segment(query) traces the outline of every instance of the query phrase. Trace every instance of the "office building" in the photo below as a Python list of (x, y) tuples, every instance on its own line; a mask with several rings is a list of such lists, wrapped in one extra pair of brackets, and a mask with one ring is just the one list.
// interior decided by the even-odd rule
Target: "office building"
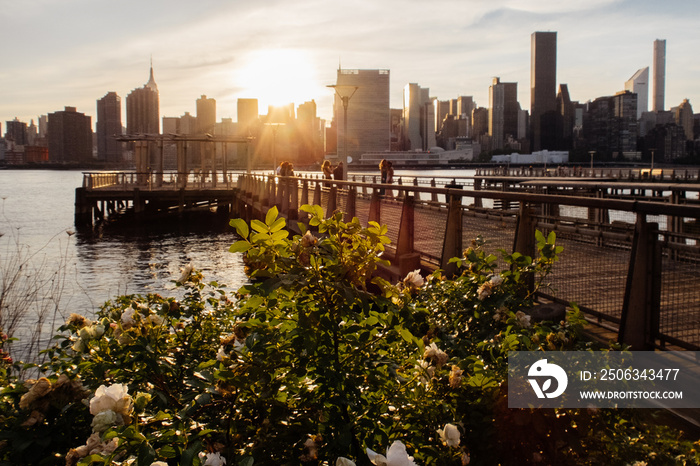
[(644, 67), (646, 68), (639, 69), (625, 84), (624, 90), (632, 92), (637, 94), (638, 105), (637, 112), (637, 119), (641, 119), (641, 114), (648, 111), (649, 79), (649, 67)]
[(428, 150), (436, 145), (435, 132), (435, 108), (433, 101), (430, 97), (428, 88), (421, 88), (418, 84), (410, 83), (405, 86), (403, 98), (404, 150)]
[(682, 103), (677, 107), (673, 107), (672, 111), (673, 112), (675, 124), (683, 128), (685, 136), (687, 140), (694, 140), (694, 116), (692, 107), (688, 100), (689, 99), (684, 99)]
[(6, 127), (5, 138), (14, 142), (15, 145), (25, 145), (28, 143), (27, 138), (27, 125), (25, 122), (21, 122), (17, 117), (13, 121), (6, 121)]
[(126, 97), (127, 134), (160, 134), (159, 97), (158, 89), (154, 79), (153, 67), (151, 64), (149, 81), (141, 88), (135, 89)]
[(545, 149), (553, 149), (556, 144), (555, 128), (556, 124), (556, 58), (557, 32), (536, 32), (531, 35), (531, 110), (530, 114), (531, 124), (531, 144), (534, 151)]
[(654, 112), (664, 111), (665, 107), (665, 74), (666, 52), (666, 40), (654, 40), (653, 53), (653, 68), (652, 109)]
[(500, 78), (495, 77), (489, 89), (489, 110), (488, 133), (491, 138), (492, 145), (491, 150), (503, 149), (507, 139), (517, 139), (518, 133), (518, 122), (520, 107), (517, 100), (517, 83), (506, 83), (500, 82)]
[(105, 96), (97, 101), (97, 118), (96, 125), (97, 147), (97, 156), (99, 160), (109, 163), (120, 163), (123, 159), (123, 143), (115, 138), (122, 134), (121, 105), (121, 98), (114, 92), (108, 92)]
[(75, 107), (67, 107), (63, 110), (48, 114), (48, 138), (49, 160), (56, 163), (83, 163), (92, 161), (92, 140), (91, 117), (77, 111)]
[(557, 96), (557, 139), (556, 150), (569, 150), (573, 148), (573, 134), (575, 122), (575, 104), (571, 101), (567, 84), (560, 84)]
[(603, 157), (622, 158), (626, 153), (637, 152), (637, 140), (639, 132), (637, 117), (637, 95), (628, 91), (622, 91), (613, 96), (600, 97), (589, 103), (587, 111), (584, 117), (583, 130), (588, 150), (594, 150)]
[[(385, 69), (377, 70), (338, 69), (333, 109), (337, 132), (338, 154), (343, 154), (347, 143), (347, 155), (359, 161), (359, 155), (366, 152), (390, 150), (391, 142), (390, 83), (390, 71)], [(347, 122), (344, 121), (345, 111), (342, 98), (337, 93), (353, 89), (355, 86), (357, 89), (349, 100), (347, 108)], [(347, 124), (347, 135), (344, 131)]]
[(212, 98), (207, 98), (207, 95), (202, 95), (196, 102), (196, 114), (197, 122), (196, 133), (201, 135), (204, 134), (213, 134), (215, 123), (216, 125), (216, 100)]

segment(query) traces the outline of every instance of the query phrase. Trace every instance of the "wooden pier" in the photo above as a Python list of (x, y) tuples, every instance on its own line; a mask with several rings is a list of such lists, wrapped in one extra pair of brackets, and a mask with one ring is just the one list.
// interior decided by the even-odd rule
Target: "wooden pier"
[(387, 224), (392, 245), (386, 253), (392, 265), (383, 272), (394, 281), (416, 267), (428, 272), (440, 267), (450, 273), (449, 259), (458, 255), (478, 234), (491, 242), (492, 248), (534, 255), (534, 230), (557, 232), (557, 242), (566, 248), (554, 270), (552, 287), (556, 292), (542, 293), (541, 298), (566, 303), (575, 302), (591, 321), (618, 334), (619, 339), (637, 349), (670, 348), (700, 350), (700, 254), (698, 184), (663, 182), (648, 188), (649, 180), (619, 182), (609, 180), (532, 178), (505, 185), (490, 184), (486, 175), (466, 179), (398, 178), (396, 185), (377, 185), (374, 175), (352, 175), (349, 181), (332, 181), (311, 177), (281, 177), (247, 174), (211, 174), (207, 177), (179, 174), (85, 173), (83, 187), (76, 189), (76, 223), (87, 225), (129, 210), (134, 217), (181, 213), (191, 208), (209, 208), (223, 217), (263, 218), (269, 207), (275, 205), (292, 225), (305, 219), (298, 209), (303, 204), (320, 204), (328, 214), (338, 209), (366, 224), (369, 220)]

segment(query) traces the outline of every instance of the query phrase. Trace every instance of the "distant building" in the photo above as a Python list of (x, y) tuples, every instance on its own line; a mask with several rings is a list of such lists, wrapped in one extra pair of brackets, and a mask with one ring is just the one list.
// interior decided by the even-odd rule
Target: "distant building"
[(97, 101), (97, 119), (96, 124), (97, 146), (97, 156), (99, 160), (109, 163), (121, 163), (123, 160), (123, 142), (117, 140), (115, 136), (120, 136), (122, 132), (121, 107), (121, 98), (114, 92), (108, 92), (105, 96)]
[(154, 79), (153, 68), (151, 64), (149, 81), (141, 88), (135, 89), (126, 97), (127, 131), (128, 134), (156, 134), (160, 133), (159, 101), (159, 95), (158, 88)]
[(17, 145), (24, 145), (28, 144), (27, 135), (27, 125), (25, 122), (21, 122), (17, 117), (13, 121), (6, 121), (6, 128), (5, 139), (11, 140)]
[(666, 40), (654, 40), (653, 57), (653, 72), (652, 107), (652, 111), (663, 111), (665, 108), (665, 74), (666, 52)]
[(637, 119), (639, 120), (643, 112), (648, 112), (649, 77), (649, 67), (644, 67), (646, 68), (639, 69), (625, 84), (624, 90), (632, 92), (637, 94)]
[(503, 149), (507, 139), (517, 139), (518, 135), (518, 121), (520, 109), (517, 99), (517, 83), (506, 83), (500, 82), (500, 78), (495, 77), (489, 89), (489, 133), (492, 143), (491, 150)]
[(682, 103), (677, 107), (675, 107), (671, 110), (674, 116), (674, 120), (677, 125), (683, 128), (687, 140), (694, 140), (694, 116), (692, 107), (688, 100), (689, 99), (684, 99)]
[(584, 136), (589, 150), (593, 150), (608, 157), (621, 158), (625, 152), (636, 152), (637, 148), (638, 128), (636, 101), (638, 95), (627, 91), (622, 91), (613, 96), (601, 97), (589, 102), (587, 111), (584, 118)]
[(237, 101), (237, 117), (239, 136), (246, 137), (253, 135), (259, 123), (258, 99), (251, 99), (239, 98)]
[(77, 111), (75, 107), (65, 107), (64, 111), (57, 111), (48, 115), (48, 139), (49, 161), (57, 163), (85, 163), (93, 160), (92, 143), (91, 117)]
[(344, 146), (347, 142), (347, 152), (349, 156), (355, 158), (364, 152), (390, 150), (391, 144), (390, 83), (390, 71), (385, 69), (379, 70), (337, 69), (336, 91), (345, 86), (358, 88), (348, 102), (347, 113), (347, 135), (344, 134), (345, 128), (343, 100), (336, 94), (334, 100), (333, 112), (337, 136), (338, 153), (344, 150)]
[(212, 98), (207, 98), (207, 95), (202, 95), (196, 102), (196, 114), (197, 122), (196, 133), (201, 135), (206, 133), (213, 134), (215, 123), (216, 125), (216, 100)]
[(321, 119), (317, 117), (317, 106), (315, 101), (311, 100), (298, 106), (297, 111), (296, 129), (299, 142), (299, 162), (312, 163), (317, 162), (322, 159), (322, 147), (323, 129), (321, 126)]
[(553, 149), (556, 144), (555, 128), (556, 122), (556, 69), (557, 47), (557, 32), (536, 32), (531, 35), (531, 110), (530, 114), (531, 124), (531, 140), (532, 146), (535, 151), (543, 149)]
[(403, 99), (404, 147), (407, 150), (428, 150), (436, 145), (435, 132), (435, 109), (429, 94), (429, 89), (420, 87), (418, 84), (410, 83), (405, 86)]
[(571, 101), (567, 84), (560, 84), (557, 96), (557, 141), (556, 146), (558, 150), (570, 150), (573, 146), (573, 136), (575, 116), (575, 104)]

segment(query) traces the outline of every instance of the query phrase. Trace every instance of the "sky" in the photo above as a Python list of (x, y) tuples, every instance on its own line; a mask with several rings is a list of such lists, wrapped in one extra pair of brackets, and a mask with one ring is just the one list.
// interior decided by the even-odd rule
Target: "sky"
[(236, 118), (236, 103), (239, 98), (258, 98), (261, 115), (267, 112), (267, 106), (316, 100), (319, 117), (331, 119), (333, 90), (326, 86), (336, 82), (337, 69), (390, 69), (390, 107), (401, 108), (404, 86), (415, 82), (442, 101), (471, 94), (479, 106), (487, 107), (489, 86), (496, 75), (504, 82), (518, 82), (518, 99), (523, 109), (530, 109), (530, 35), (536, 31), (557, 31), (557, 83), (567, 83), (572, 100), (583, 102), (618, 92), (638, 69), (649, 66), (651, 77), (654, 39), (666, 39), (666, 108), (679, 105), (686, 97), (700, 114), (700, 0), (347, 0), (342, 2), (330, 0), (139, 0), (0, 0), (0, 123), (17, 118), (24, 122), (72, 106), (96, 120), (96, 101), (112, 90), (121, 96), (124, 109), (127, 94), (148, 82), (151, 58), (160, 95), (160, 116), (174, 117), (196, 112), (196, 101), (202, 94), (217, 100), (217, 118)]

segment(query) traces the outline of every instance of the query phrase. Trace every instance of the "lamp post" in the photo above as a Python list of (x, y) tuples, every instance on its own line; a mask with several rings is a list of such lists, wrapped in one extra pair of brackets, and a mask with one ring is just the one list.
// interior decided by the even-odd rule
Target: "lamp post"
[(596, 152), (597, 151), (589, 151), (589, 153), (591, 157), (590, 168), (592, 173), (593, 167), (593, 162), (594, 156)]
[(651, 150), (650, 148), (651, 154), (651, 166), (650, 168), (653, 172), (654, 166), (654, 154), (655, 150), (653, 147)]
[(272, 127), (273, 137), (272, 149), (273, 173), (277, 174), (276, 173), (277, 166), (276, 143), (276, 138), (278, 127), (286, 123), (271, 122), (267, 122), (263, 125)]
[(344, 148), (342, 160), (343, 164), (343, 169), (342, 178), (343, 180), (347, 179), (348, 166), (347, 139), (347, 129), (348, 121), (347, 116), (348, 102), (357, 90), (359, 86), (345, 85), (328, 85), (327, 87), (333, 88), (337, 96), (341, 99), (344, 110), (344, 121), (343, 144)]

